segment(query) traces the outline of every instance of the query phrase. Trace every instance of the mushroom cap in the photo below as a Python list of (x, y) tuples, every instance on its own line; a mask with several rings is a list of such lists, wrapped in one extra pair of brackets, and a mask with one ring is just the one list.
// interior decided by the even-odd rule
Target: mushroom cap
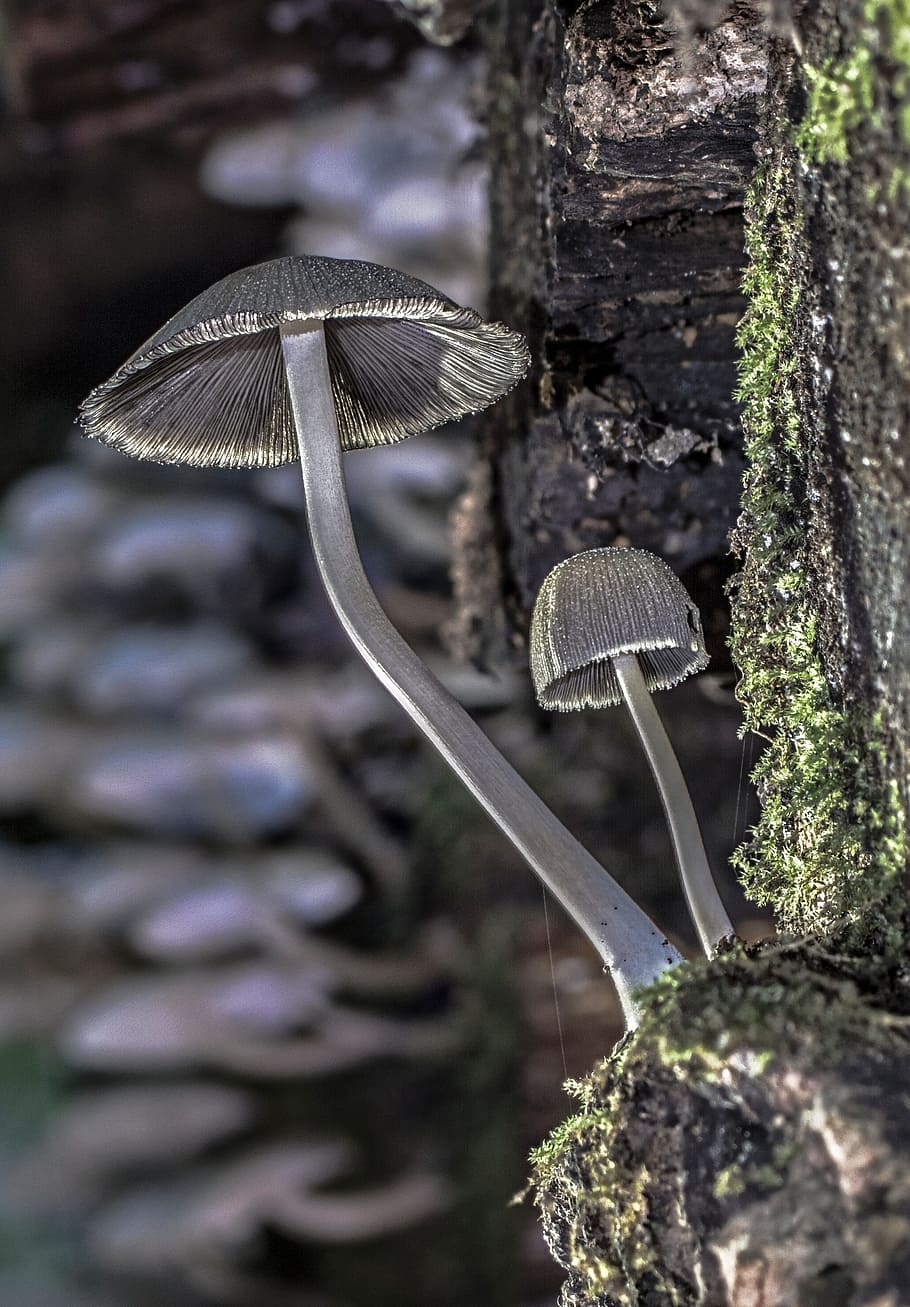
[(540, 706), (563, 711), (605, 707), (621, 702), (622, 697), (611, 659), (622, 654), (636, 654), (649, 690), (669, 688), (708, 664), (699, 612), (672, 569), (657, 556), (645, 550), (611, 547), (580, 552), (557, 565), (543, 581), (533, 611), (530, 639), (531, 670)]
[(474, 310), (460, 307), (422, 281), (375, 264), (317, 256), (289, 256), (246, 268), (227, 276), (191, 301), (83, 401), (79, 419), (86, 433), (130, 455), (162, 462), (229, 467), (271, 467), (298, 458), (296, 433), (282, 357), (279, 328), (284, 322), (323, 320), (341, 445), (346, 450), (390, 443), (486, 407), (510, 390), (526, 372), (530, 358), (524, 338), (497, 323), (485, 324)]

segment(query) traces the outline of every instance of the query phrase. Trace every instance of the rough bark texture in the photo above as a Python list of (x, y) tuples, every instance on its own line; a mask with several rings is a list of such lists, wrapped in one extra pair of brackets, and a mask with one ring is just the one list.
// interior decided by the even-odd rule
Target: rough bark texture
[(564, 1125), (537, 1158), (538, 1199), (551, 1249), (569, 1273), (561, 1298), (564, 1307), (697, 1303), (720, 1307), (847, 1307), (904, 1303), (910, 1283), (910, 1184), (907, 1162), (910, 1117), (905, 1089), (910, 1066), (906, 988), (884, 969), (871, 978), (864, 959), (847, 960), (818, 945), (789, 945), (751, 958), (737, 954), (657, 988), (647, 1019), (632, 1041), (583, 1083), (583, 1112)]
[(734, 329), (742, 310), (742, 200), (752, 167), (758, 104), (765, 82), (765, 40), (757, 15), (745, 7), (733, 11), (712, 32), (683, 51), (654, 3), (570, 6), (502, 4), (486, 25), (491, 67), (490, 121), (494, 155), (494, 255), (495, 310), (528, 330), (539, 367), (533, 385), (514, 400), (508, 422), (497, 416), (496, 427), (518, 436), (490, 450), (501, 532), (500, 555), (516, 629), (524, 630), (537, 587), (552, 564), (578, 549), (624, 541), (660, 552), (689, 583), (712, 625), (726, 571), (727, 537), (735, 517), (742, 462), (735, 380)]
[[(648, 1018), (626, 1047), (579, 1086), (584, 1108), (540, 1151), (535, 1176), (552, 1250), (569, 1273), (562, 1300), (569, 1307), (627, 1304), (900, 1304), (910, 1293), (907, 1080), (906, 857), (908, 677), (902, 596), (908, 573), (906, 435), (910, 417), (910, 271), (905, 220), (910, 193), (910, 14), (903, 0), (814, 1), (799, 14), (795, 36), (777, 16), (759, 122), (754, 116), (764, 40), (744, 10), (731, 10), (682, 57), (655, 15), (639, 5), (586, 4), (564, 20), (549, 7), (534, 26), (537, 47), (503, 36), (498, 51), (527, 50), (512, 96), (515, 106), (541, 86), (549, 98), (526, 193), (540, 226), (526, 225), (525, 246), (499, 263), (507, 303), (524, 304), (545, 356), (537, 388), (513, 416), (528, 437), (492, 454), (506, 531), (500, 548), (518, 610), (555, 556), (617, 539), (657, 549), (681, 572), (709, 559), (720, 570), (740, 471), (733, 441), (733, 321), (737, 313), (737, 212), (754, 139), (757, 167), (746, 204), (748, 260), (739, 385), (747, 464), (734, 544), (743, 565), (733, 591), (733, 650), (748, 727), (771, 738), (757, 775), (764, 813), (739, 862), (748, 887), (799, 941), (685, 970), (657, 989)], [(559, 74), (541, 72), (540, 50), (559, 51)], [(733, 49), (732, 71), (713, 82), (712, 69)], [(674, 85), (697, 87), (672, 110)], [(655, 459), (651, 433), (676, 456)]]

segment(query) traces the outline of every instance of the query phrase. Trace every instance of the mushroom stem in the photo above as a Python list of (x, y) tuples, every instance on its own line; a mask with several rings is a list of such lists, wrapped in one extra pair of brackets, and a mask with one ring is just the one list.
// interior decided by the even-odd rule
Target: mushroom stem
[(612, 662), (623, 697), (638, 733), (659, 791), (672, 839), (688, 906), (705, 953), (709, 958), (713, 955), (719, 943), (735, 933), (716, 887), (708, 862), (700, 830), (689, 792), (676, 756), (647, 686), (635, 653), (613, 656)]
[(563, 826), (405, 642), (381, 608), (363, 570), (351, 524), (341, 462), (341, 453), (322, 323), (311, 321), (281, 327), (283, 357), (299, 442), (308, 520), (314, 556), (331, 604), (353, 644), (383, 685), (391, 692), (594, 945), (613, 978), (629, 1028), (639, 1023), (639, 1008), (634, 992), (683, 959), (631, 898)]

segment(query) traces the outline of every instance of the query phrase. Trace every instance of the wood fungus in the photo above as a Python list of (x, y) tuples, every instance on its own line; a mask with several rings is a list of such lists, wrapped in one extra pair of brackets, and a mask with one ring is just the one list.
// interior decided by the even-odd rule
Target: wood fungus
[(129, 454), (159, 461), (230, 467), (265, 467), (300, 457), (313, 552), (330, 600), (350, 639), (382, 683), (390, 690), (593, 943), (613, 975), (627, 1018), (633, 1025), (638, 1015), (632, 992), (681, 959), (658, 929), (557, 820), (402, 639), (383, 612), (366, 579), (354, 540), (341, 465), (341, 451), (389, 443), (489, 406), (522, 378), (530, 361), (523, 337), (499, 324), (485, 324), (473, 310), (459, 307), (420, 280), (372, 264), (319, 257), (287, 257), (239, 271), (199, 295), (88, 396), (80, 412), (85, 432)]
[(645, 550), (613, 547), (580, 552), (557, 565), (545, 578), (534, 607), (530, 639), (531, 667), (538, 701), (543, 708), (565, 711), (612, 706), (624, 701), (632, 717), (657, 784), (669, 826), (688, 905), (706, 956), (712, 956), (720, 942), (735, 934), (711, 874), (691, 799), (675, 754), (650, 695), (653, 690), (670, 688), (708, 664), (699, 612), (673, 571), (657, 556)]

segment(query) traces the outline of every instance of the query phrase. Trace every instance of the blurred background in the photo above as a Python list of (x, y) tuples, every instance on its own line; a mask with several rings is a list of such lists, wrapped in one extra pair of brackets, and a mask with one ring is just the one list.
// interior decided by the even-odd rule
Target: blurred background
[[(483, 311), (487, 291), (487, 175), (483, 122), (487, 77), (469, 3), (405, 8), (377, 0), (6, 0), (2, 29), (2, 366), (5, 437), (0, 450), (0, 1302), (7, 1307), (530, 1307), (554, 1303), (560, 1278), (522, 1193), (528, 1150), (574, 1108), (562, 1085), (607, 1053), (622, 1029), (610, 987), (590, 949), (350, 651), (323, 599), (308, 552), (299, 479), (292, 466), (264, 473), (209, 472), (134, 463), (80, 437), (73, 423), (79, 400), (189, 298), (234, 269), (287, 252), (362, 258), (404, 269)], [(620, 713), (548, 719), (533, 707), (523, 657), (483, 670), (454, 663), (441, 635), (453, 618), (448, 524), (473, 463), (475, 433), (467, 422), (393, 448), (348, 456), (349, 487), (366, 566), (392, 619), (554, 809), (691, 953), (656, 793)], [(750, 745), (741, 743), (729, 672), (677, 690), (671, 724), (718, 869), (751, 821)], [(744, 934), (764, 930), (726, 875), (725, 894)]]

